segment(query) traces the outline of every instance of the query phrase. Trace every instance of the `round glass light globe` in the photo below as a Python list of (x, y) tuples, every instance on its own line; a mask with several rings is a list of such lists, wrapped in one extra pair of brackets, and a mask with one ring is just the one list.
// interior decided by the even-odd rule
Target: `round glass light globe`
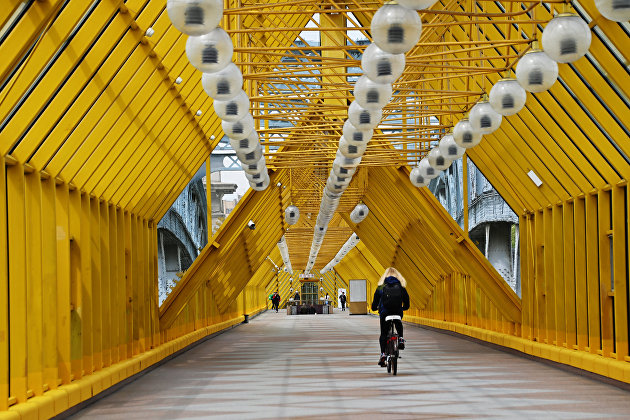
[(251, 182), (250, 180), (250, 185), (254, 190), (258, 191), (262, 191), (266, 189), (269, 185), (270, 181), (268, 174), (262, 181), (258, 182)]
[(299, 220), (300, 216), (299, 208), (297, 206), (293, 205), (289, 205), (285, 210), (285, 221), (290, 225), (294, 225)]
[(380, 122), (382, 118), (382, 109), (369, 110), (362, 107), (354, 100), (350, 105), (348, 111), (348, 119), (353, 126), (360, 130), (366, 130), (375, 128)]
[(229, 63), (226, 67), (219, 71), (212, 73), (202, 73), (202, 86), (205, 92), (212, 98), (216, 100), (226, 100), (230, 99), (236, 95), (242, 90), (243, 82), (243, 77), (241, 72), (237, 66), (233, 63)]
[(342, 152), (338, 149), (336, 153), (336, 155), (335, 159), (333, 163), (336, 161), (342, 166), (348, 167), (355, 168), (359, 165), (362, 159), (362, 156), (351, 158), (347, 157), (341, 153)]
[(233, 53), (233, 44), (228, 34), (222, 29), (217, 27), (209, 33), (199, 36), (190, 36), (186, 43), (186, 52), (189, 62), (197, 69), (205, 73), (211, 73), (216, 72), (224, 68), (231, 62)]
[(438, 147), (434, 147), (427, 156), (430, 165), (438, 171), (442, 171), (448, 168), (452, 164), (452, 160), (448, 158), (443, 155)]
[(267, 176), (266, 171), (262, 172), (261, 170), (261, 172), (254, 174), (245, 173), (246, 179), (251, 182), (259, 182), (261, 181)]
[(430, 180), (438, 176), (440, 171), (437, 170), (431, 166), (426, 156), (419, 163), (417, 167), (419, 168), (419, 172), (428, 180)]
[(356, 224), (359, 223), (365, 219), (369, 213), (369, 209), (366, 204), (360, 203), (355, 206), (355, 207), (350, 214), (350, 218), (352, 222)]
[(377, 10), (372, 19), (371, 24), (371, 32), (373, 40), (382, 50), (394, 54), (399, 54), (407, 52), (418, 43), (422, 29), (422, 22), (417, 12), (397, 4), (385, 4)]
[(502, 120), (502, 116), (494, 110), (488, 101), (481, 101), (473, 106), (469, 113), (469, 120), (473, 130), (483, 134), (490, 134), (498, 129)]
[(213, 105), (216, 115), (220, 118), (225, 121), (235, 122), (244, 118), (249, 112), (249, 99), (246, 93), (241, 90), (236, 96), (226, 101), (215, 100)]
[(584, 56), (590, 47), (592, 37), (590, 29), (587, 23), (575, 14), (568, 13), (558, 15), (551, 20), (544, 29), (542, 36), (542, 44), (544, 52), (551, 58), (560, 63), (567, 63), (575, 61)]
[(343, 127), (343, 136), (349, 144), (353, 144), (359, 146), (365, 144), (369, 142), (373, 135), (373, 129), (362, 130), (358, 130), (350, 121), (351, 120), (346, 120)]
[(248, 164), (242, 163), (241, 161), (241, 166), (244, 172), (251, 174), (259, 173), (260, 172), (264, 170), (266, 170), (266, 165), (264, 157), (262, 157), (262, 158), (255, 162)]
[(200, 36), (208, 33), (218, 26), (223, 15), (223, 0), (167, 0), (167, 11), (169, 18), (174, 26), (182, 33), (193, 36)]
[(558, 66), (556, 62), (548, 56), (541, 50), (534, 50), (525, 54), (518, 62), (516, 70), (516, 77), (519, 84), (526, 90), (530, 92), (537, 93), (548, 90), (555, 82), (558, 76)]
[(453, 131), (453, 136), (455, 143), (459, 146), (463, 148), (470, 148), (475, 146), (481, 142), (482, 138), (482, 134), (473, 130), (472, 126), (468, 119), (462, 119), (454, 126)]
[(383, 84), (392, 83), (403, 73), (405, 66), (405, 54), (394, 54), (388, 53), (379, 48), (376, 44), (372, 43), (364, 51), (361, 61), (361, 66), (365, 74), (372, 81)]
[(262, 148), (259, 143), (253, 150), (245, 152), (235, 151), (236, 156), (238, 157), (242, 164), (252, 164), (258, 162), (263, 156)]
[(522, 109), (526, 101), (526, 91), (521, 86), (516, 79), (510, 78), (512, 79), (503, 79), (497, 82), (492, 88), (489, 94), (489, 103), (496, 112), (504, 116), (514, 115)]
[(355, 101), (362, 107), (369, 110), (382, 110), (390, 101), (392, 94), (392, 88), (391, 84), (386, 84), (376, 83), (371, 80), (365, 75), (363, 75), (356, 81), (354, 91)]
[(411, 182), (414, 186), (419, 188), (428, 186), (430, 179), (427, 179), (421, 172), (419, 167), (415, 167), (411, 170), (410, 175), (410, 180)]
[(259, 146), (259, 137), (256, 131), (252, 130), (249, 135), (242, 139), (237, 140), (230, 138), (229, 140), (231, 146), (235, 152), (246, 153), (251, 152)]
[(626, 0), (595, 0), (595, 5), (598, 10), (602, 16), (609, 20), (617, 22), (626, 22), (630, 20), (630, 3)]
[(350, 158), (355, 158), (360, 157), (366, 152), (367, 143), (348, 143), (343, 135), (340, 139), (338, 149), (345, 157)]
[(345, 166), (341, 164), (335, 159), (332, 166), (332, 170), (334, 174), (340, 177), (346, 177), (350, 176), (351, 177), (355, 173), (357, 168), (355, 167)]
[(442, 155), (446, 157), (452, 161), (456, 160), (460, 158), (465, 154), (466, 149), (457, 145), (452, 134), (447, 134), (440, 140), (439, 144), (439, 148)]
[(237, 121), (222, 121), (222, 128), (225, 134), (232, 140), (240, 140), (248, 137), (254, 130), (255, 124), (252, 115), (248, 113), (245, 117)]

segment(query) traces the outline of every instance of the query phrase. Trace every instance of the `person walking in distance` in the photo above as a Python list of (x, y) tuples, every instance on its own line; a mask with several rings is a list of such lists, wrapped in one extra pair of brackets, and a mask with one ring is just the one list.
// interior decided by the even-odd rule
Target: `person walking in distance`
[(278, 312), (279, 304), (281, 299), (279, 293), (277, 292), (275, 292), (272, 298), (272, 305), (273, 303), (272, 309), (275, 309), (276, 312)]
[[(379, 280), (377, 287), (375, 291), (371, 307), (372, 311), (378, 310), (380, 319), (380, 335), (379, 339), (381, 354), (378, 365), (384, 367), (386, 357), (385, 353), (388, 330), (388, 326), (385, 318), (389, 315), (399, 315), (402, 319), (404, 311), (410, 308), (409, 296), (406, 287), (406, 281), (400, 272), (392, 267), (388, 267)], [(403, 327), (401, 319), (394, 321), (399, 337), (399, 349), (405, 349), (403, 337)]]
[(346, 293), (342, 291), (341, 295), (339, 296), (339, 300), (341, 304), (342, 310), (343, 311), (345, 311), (345, 307), (347, 298), (345, 294)]

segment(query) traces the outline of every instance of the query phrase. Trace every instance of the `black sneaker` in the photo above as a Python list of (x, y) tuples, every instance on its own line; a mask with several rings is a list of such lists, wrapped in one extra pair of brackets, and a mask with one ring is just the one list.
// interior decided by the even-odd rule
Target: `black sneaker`
[(386, 367), (386, 355), (382, 354), (384, 355), (381, 355), (379, 360), (378, 365), (382, 367)]
[(403, 338), (399, 338), (398, 349), (400, 350), (404, 350), (405, 348), (405, 340)]

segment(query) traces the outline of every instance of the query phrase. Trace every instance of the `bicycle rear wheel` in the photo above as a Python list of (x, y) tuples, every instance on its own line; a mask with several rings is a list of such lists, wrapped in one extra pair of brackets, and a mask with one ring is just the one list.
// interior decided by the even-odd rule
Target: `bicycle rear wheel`
[(387, 373), (391, 373), (392, 367), (392, 356), (388, 356), (387, 359)]
[(392, 367), (392, 371), (393, 375), (397, 375), (397, 359), (399, 359), (395, 356), (391, 356), (390, 359), (392, 359), (391, 362)]

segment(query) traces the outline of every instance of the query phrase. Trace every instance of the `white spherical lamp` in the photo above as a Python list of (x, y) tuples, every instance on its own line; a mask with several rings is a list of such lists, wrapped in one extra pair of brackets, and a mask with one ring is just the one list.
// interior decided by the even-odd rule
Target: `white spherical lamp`
[(407, 8), (417, 10), (421, 10), (429, 8), (434, 4), (436, 3), (436, 0), (398, 0), (398, 3), (403, 6)]
[(575, 61), (584, 56), (590, 47), (592, 37), (590, 29), (587, 23), (576, 14), (568, 13), (563, 13), (553, 18), (544, 29), (542, 36), (542, 44), (544, 52), (551, 58), (560, 63), (567, 63)]
[(516, 79), (511, 78), (507, 79), (502, 79), (493, 86), (489, 94), (489, 102), (494, 111), (504, 116), (514, 115), (522, 109), (526, 101), (526, 92)]
[(268, 174), (265, 178), (260, 181), (256, 182), (254, 182), (250, 181), (249, 183), (252, 189), (256, 190), (257, 191), (262, 191), (266, 189), (269, 185), (270, 181)]
[(537, 93), (548, 90), (555, 82), (558, 76), (558, 67), (557, 63), (541, 50), (532, 50), (524, 55), (518, 62), (516, 70), (516, 77), (519, 84), (526, 90), (530, 92)]
[(248, 113), (245, 117), (239, 120), (233, 122), (231, 121), (222, 121), (222, 128), (225, 134), (232, 140), (240, 140), (248, 137), (254, 130), (255, 125), (252, 115)]
[(244, 118), (249, 112), (249, 99), (246, 93), (241, 90), (236, 96), (226, 101), (215, 100), (213, 105), (216, 115), (224, 121), (236, 122)]
[(241, 166), (244, 172), (246, 173), (253, 174), (258, 173), (264, 170), (266, 171), (266, 165), (264, 157), (262, 157), (259, 160), (248, 164), (242, 163)]
[(595, 5), (597, 9), (606, 19), (617, 22), (626, 22), (630, 20), (630, 0), (595, 0)]
[(373, 136), (373, 129), (360, 130), (355, 127), (349, 120), (346, 120), (343, 127), (343, 135), (348, 143), (352, 144), (359, 145), (367, 144)]
[(451, 165), (452, 161), (448, 158), (443, 155), (438, 147), (434, 147), (427, 156), (430, 165), (438, 171), (442, 171), (446, 169)]
[(341, 177), (352, 177), (356, 171), (356, 169), (358, 168), (344, 165), (342, 165), (336, 158), (334, 162), (333, 160), (332, 170), (335, 175)]
[(226, 67), (219, 71), (212, 73), (202, 73), (202, 86), (205, 92), (212, 98), (216, 100), (226, 100), (230, 99), (236, 95), (242, 90), (243, 82), (243, 77), (241, 72), (239, 69), (234, 63), (230, 63)]
[(427, 180), (430, 180), (438, 176), (440, 171), (431, 166), (429, 162), (427, 157), (424, 157), (419, 163), (417, 167), (419, 171), (420, 174), (424, 176)]
[(421, 172), (419, 167), (414, 167), (410, 172), (410, 180), (413, 185), (419, 188), (428, 186), (430, 179), (426, 178)]
[(364, 220), (367, 216), (369, 213), (369, 209), (365, 204), (361, 203), (360, 203), (355, 206), (355, 207), (350, 214), (350, 218), (353, 223), (357, 224)]
[(338, 150), (347, 158), (357, 158), (362, 156), (366, 152), (367, 143), (351, 143), (346, 140), (344, 136), (342, 136), (339, 142), (339, 146)]
[(233, 148), (235, 152), (246, 153), (251, 152), (259, 146), (259, 137), (256, 131), (252, 130), (249, 135), (244, 138), (237, 140), (230, 138), (230, 144), (232, 148)]
[(474, 130), (482, 134), (489, 134), (497, 130), (501, 124), (502, 118), (501, 114), (498, 114), (492, 107), (488, 101), (480, 101), (472, 107), (469, 113), (469, 120), (471, 125)]
[(382, 50), (393, 54), (399, 54), (407, 52), (419, 41), (422, 29), (422, 22), (417, 12), (397, 4), (386, 4), (377, 10), (372, 19), (371, 24), (371, 32), (373, 40)]
[(247, 151), (235, 151), (236, 156), (238, 157), (242, 164), (254, 164), (258, 162), (263, 156), (262, 148), (259, 143), (253, 150)]
[(405, 65), (405, 54), (393, 54), (385, 52), (373, 43), (366, 48), (361, 59), (361, 66), (365, 74), (371, 80), (377, 83), (393, 83), (403, 72)]
[(193, 36), (200, 36), (208, 33), (218, 26), (223, 15), (223, 0), (167, 0), (167, 11), (169, 18), (174, 26), (182, 33)]
[(233, 53), (233, 44), (228, 34), (222, 29), (217, 27), (207, 34), (199, 36), (190, 36), (186, 43), (186, 52), (188, 59), (193, 66), (204, 73), (211, 73), (216, 72), (224, 68), (231, 62)]
[(348, 121), (358, 130), (366, 130), (375, 128), (380, 122), (382, 118), (382, 109), (369, 110), (362, 107), (355, 101), (353, 101), (348, 108)]
[(300, 215), (299, 208), (292, 204), (286, 208), (285, 213), (285, 221), (286, 221), (288, 225), (293, 225), (297, 223), (299, 219)]
[(442, 155), (452, 161), (456, 160), (462, 157), (465, 153), (466, 149), (457, 145), (452, 134), (447, 134), (440, 140), (439, 144), (439, 148)]
[(371, 110), (380, 110), (388, 104), (392, 95), (392, 88), (391, 84), (387, 84), (375, 83), (366, 76), (364, 75), (359, 78), (355, 84), (354, 92), (355, 100), (361, 107)]
[(482, 138), (482, 134), (474, 130), (468, 119), (462, 119), (454, 126), (453, 131), (453, 137), (456, 144), (461, 147), (467, 149), (475, 146), (481, 142)]

